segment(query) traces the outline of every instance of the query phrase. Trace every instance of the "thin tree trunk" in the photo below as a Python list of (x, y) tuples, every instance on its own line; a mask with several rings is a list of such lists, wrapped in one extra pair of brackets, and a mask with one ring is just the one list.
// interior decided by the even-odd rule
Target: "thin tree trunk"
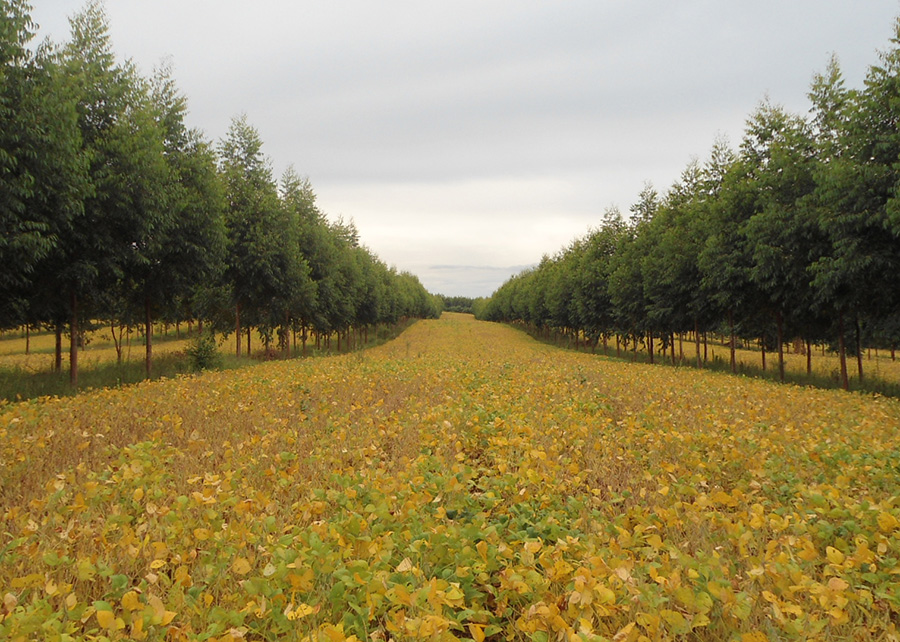
[(25, 328), (26, 350), (26, 356), (30, 355), (30, 326), (26, 322)]
[(706, 332), (703, 332), (703, 362), (706, 363), (708, 362), (708, 337)]
[(696, 354), (697, 366), (699, 369), (702, 365), (701, 358), (701, 339), (699, 331), (699, 321), (695, 317), (694, 330), (695, 340)]
[(838, 335), (839, 349), (840, 367), (841, 385), (844, 390), (849, 390), (849, 382), (846, 359), (846, 350), (844, 334), (844, 328), (843, 311), (840, 311), (838, 318)]
[(735, 335), (733, 314), (733, 310), (729, 309), (728, 315), (730, 335), (730, 364), (732, 373), (736, 373), (735, 339)]
[(151, 317), (150, 300), (148, 296), (145, 296), (145, 329), (146, 343), (145, 370), (147, 378), (150, 378), (152, 373), (152, 335), (153, 331)]
[(240, 304), (236, 304), (235, 310), (236, 314), (235, 336), (236, 340), (236, 357), (239, 358), (241, 357), (241, 345), (242, 337), (240, 319)]
[(812, 347), (808, 338), (806, 341), (806, 371), (809, 377), (812, 373), (812, 368), (811, 359)]
[(55, 327), (55, 344), (54, 367), (55, 372), (61, 372), (62, 352), (62, 323), (57, 320)]
[(761, 337), (760, 340), (761, 355), (762, 363), (762, 369), (765, 373), (767, 369), (767, 364), (766, 359), (767, 355), (766, 350), (765, 337)]
[(780, 309), (776, 314), (777, 328), (778, 359), (779, 365), (779, 378), (781, 382), (784, 382), (785, 374), (783, 337), (783, 315)]
[(71, 308), (70, 331), (70, 385), (77, 390), (78, 382), (78, 335), (79, 329), (78, 325), (77, 294), (73, 291), (71, 294)]
[(246, 354), (247, 352), (247, 357), (250, 358), (252, 354), (251, 347), (251, 337), (252, 329), (249, 325), (247, 328), (247, 347)]
[(862, 350), (861, 347), (861, 330), (859, 320), (857, 317), (855, 324), (855, 330), (856, 350), (859, 380), (861, 383), (864, 379)]
[(616, 343), (616, 354), (617, 358), (621, 358), (620, 351), (620, 337), (617, 331), (615, 335)]
[(110, 321), (110, 327), (112, 336), (117, 355), (117, 364), (121, 365), (122, 361), (122, 346), (123, 330), (120, 330), (118, 338), (116, 335), (116, 325), (114, 321)]
[(672, 365), (676, 365), (676, 357), (675, 338), (674, 333), (670, 333), (671, 348), (670, 353), (671, 351), (671, 357)]
[(654, 353), (653, 334), (651, 330), (648, 334), (648, 345), (649, 361), (652, 365), (654, 362)]

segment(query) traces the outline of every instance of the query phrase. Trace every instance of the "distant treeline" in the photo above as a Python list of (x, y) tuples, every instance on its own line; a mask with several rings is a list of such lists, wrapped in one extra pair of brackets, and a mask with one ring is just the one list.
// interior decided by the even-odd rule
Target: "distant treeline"
[[(224, 139), (215, 144), (185, 124), (186, 101), (165, 65), (146, 78), (131, 64), (116, 61), (102, 4), (94, 0), (72, 19), (69, 42), (32, 47), (35, 30), (29, 5), (21, 0), (0, 0), (0, 266), (0, 329), (25, 325), (56, 330), (58, 369), (63, 333), (69, 334), (71, 379), (77, 385), (77, 340), (85, 324), (99, 322), (116, 329), (137, 324), (149, 328), (155, 319), (170, 322), (197, 320), (219, 330), (234, 330), (238, 356), (244, 335), (249, 350), (251, 331), (256, 330), (263, 342), (285, 348), (290, 333), (336, 334), (411, 317), (439, 316), (441, 301), (427, 293), (416, 277), (388, 267), (360, 243), (353, 223), (330, 222), (318, 208), (311, 184), (291, 168), (276, 182), (257, 131), (241, 116), (234, 119)], [(148, 332), (146, 368), (151, 369), (152, 347)]]
[(481, 319), (526, 323), (538, 329), (573, 333), (595, 343), (612, 336), (646, 344), (650, 353), (671, 346), (676, 336), (693, 336), (699, 365), (701, 336), (710, 331), (725, 335), (733, 348), (737, 338), (759, 342), (763, 350), (776, 350), (782, 379), (784, 344), (793, 339), (810, 354), (810, 344), (829, 344), (840, 354), (842, 386), (848, 387), (847, 354), (857, 355), (858, 377), (863, 379), (862, 351), (866, 345), (893, 350), (900, 340), (900, 26), (898, 20), (891, 45), (868, 70), (863, 89), (847, 89), (837, 60), (832, 58), (824, 72), (814, 76), (808, 95), (812, 106), (808, 116), (795, 115), (765, 100), (749, 117), (739, 149), (717, 140), (706, 162), (691, 162), (676, 183), (662, 196), (647, 184), (625, 221), (614, 208), (608, 211), (599, 226), (538, 266), (511, 278), (476, 312)]
[(476, 306), (485, 300), (484, 298), (475, 298), (459, 296), (448, 296), (439, 294), (438, 297), (442, 303), (442, 307), (443, 311), (462, 313), (474, 314)]

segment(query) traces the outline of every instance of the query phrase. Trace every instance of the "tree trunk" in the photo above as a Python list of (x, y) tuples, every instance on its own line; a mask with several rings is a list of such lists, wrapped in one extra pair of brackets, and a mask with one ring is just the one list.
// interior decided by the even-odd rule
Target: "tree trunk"
[(70, 385), (77, 390), (78, 382), (78, 335), (79, 329), (78, 325), (77, 294), (73, 291), (71, 295), (70, 341)]
[(846, 350), (844, 334), (844, 328), (843, 311), (840, 311), (838, 317), (838, 337), (839, 347), (840, 369), (841, 385), (844, 390), (849, 390), (849, 382), (846, 359)]
[(676, 365), (676, 357), (675, 338), (674, 333), (670, 333), (671, 349), (670, 348), (671, 355), (671, 359), (672, 365)]
[(857, 317), (855, 324), (855, 331), (856, 351), (858, 370), (859, 381), (861, 382), (864, 380), (862, 351), (861, 346), (861, 330), (859, 320)]
[(652, 365), (654, 362), (654, 350), (653, 335), (652, 331), (648, 333), (648, 347), (649, 361)]
[(252, 353), (251, 348), (251, 336), (252, 328), (248, 326), (247, 329), (247, 346), (246, 353), (248, 358), (251, 358)]
[(123, 330), (120, 330), (118, 338), (116, 335), (116, 325), (114, 321), (110, 321), (110, 327), (115, 349), (116, 349), (117, 359), (117, 364), (121, 366), (122, 360), (122, 348)]
[(812, 352), (811, 345), (808, 338), (806, 341), (806, 371), (808, 376), (812, 375), (811, 356), (811, 350)]
[(779, 378), (781, 382), (784, 382), (785, 374), (783, 337), (783, 315), (780, 309), (776, 314), (777, 328), (777, 343), (778, 351), (779, 373)]
[(62, 322), (57, 321), (55, 325), (55, 344), (54, 367), (55, 372), (61, 372), (62, 350)]
[(30, 355), (30, 328), (29, 324), (26, 324), (25, 327), (26, 351), (25, 349), (26, 356)]
[(240, 319), (240, 304), (236, 304), (235, 310), (236, 316), (235, 332), (236, 344), (236, 357), (239, 358), (241, 357), (241, 343), (242, 339)]
[(699, 331), (699, 322), (695, 317), (694, 330), (695, 338), (696, 356), (697, 366), (699, 369), (702, 365), (701, 358), (701, 339)]
[(734, 321), (733, 314), (733, 310), (729, 309), (728, 315), (730, 335), (730, 364), (732, 373), (736, 373), (735, 339)]
[(706, 363), (708, 362), (708, 339), (707, 334), (705, 331), (703, 334), (703, 362)]
[(305, 357), (307, 356), (307, 339), (308, 337), (307, 332), (307, 328), (304, 323), (301, 328), (302, 352), (302, 356)]
[(620, 351), (620, 337), (617, 331), (615, 335), (616, 343), (616, 354), (617, 358), (621, 358)]
[(145, 370), (147, 378), (150, 378), (152, 373), (152, 336), (153, 330), (152, 326), (150, 301), (149, 297), (145, 296), (145, 329), (146, 343)]
[(767, 364), (766, 359), (767, 355), (766, 350), (765, 337), (761, 337), (760, 340), (762, 367), (763, 372), (766, 372), (767, 368)]

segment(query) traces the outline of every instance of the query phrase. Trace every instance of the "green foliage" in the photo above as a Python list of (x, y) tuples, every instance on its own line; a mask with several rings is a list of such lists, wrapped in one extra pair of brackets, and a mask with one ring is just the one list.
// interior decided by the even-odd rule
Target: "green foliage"
[(223, 363), (222, 355), (220, 354), (215, 336), (212, 332), (207, 331), (197, 335), (186, 351), (190, 361), (191, 369), (196, 372), (212, 369), (217, 369), (221, 367)]
[[(900, 18), (889, 50), (880, 53), (880, 64), (870, 67), (864, 90), (846, 90), (837, 61), (832, 57), (825, 72), (814, 77), (809, 95), (812, 105), (810, 118), (803, 118), (765, 100), (749, 117), (739, 149), (733, 152), (723, 140), (716, 142), (705, 165), (692, 162), (671, 189), (661, 196), (648, 183), (638, 196), (627, 225), (608, 219), (597, 229), (533, 268), (511, 278), (477, 309), (480, 318), (524, 324), (544, 336), (555, 332), (596, 343), (599, 337), (622, 336), (632, 345), (659, 337), (668, 348), (674, 334), (693, 333), (700, 364), (700, 334), (719, 331), (733, 345), (738, 338), (778, 351), (779, 377), (784, 380), (784, 344), (792, 339), (801, 343), (821, 342), (835, 346), (841, 357), (841, 383), (848, 388), (846, 354), (857, 355), (858, 380), (862, 381), (864, 346), (894, 348), (900, 341), (896, 314), (900, 301), (895, 276), (900, 270), (900, 164), (900, 132)], [(736, 371), (733, 346), (731, 368)]]

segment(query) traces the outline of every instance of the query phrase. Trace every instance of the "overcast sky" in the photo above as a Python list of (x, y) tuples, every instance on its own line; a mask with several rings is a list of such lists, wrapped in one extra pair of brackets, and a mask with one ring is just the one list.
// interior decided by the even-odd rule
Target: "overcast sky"
[[(189, 123), (219, 141), (233, 117), (243, 112), (260, 133), (277, 177), (290, 164), (310, 178), (324, 213), (355, 220), (363, 242), (387, 263), (417, 274), (429, 291), (470, 296), (488, 295), (513, 273), (557, 251), (596, 224), (610, 205), (627, 212), (647, 180), (664, 193), (693, 157), (704, 161), (717, 135), (739, 144), (745, 119), (764, 97), (805, 115), (809, 82), (837, 54), (850, 87), (861, 87), (867, 69), (890, 42), (899, 0), (546, 0), (455, 0), (451, 2), (344, 0), (106, 0), (115, 53), (134, 60), (147, 76), (163, 58), (170, 57), (178, 84), (189, 100)], [(40, 35), (61, 43), (68, 38), (68, 18), (84, 6), (82, 0), (32, 0)]]

